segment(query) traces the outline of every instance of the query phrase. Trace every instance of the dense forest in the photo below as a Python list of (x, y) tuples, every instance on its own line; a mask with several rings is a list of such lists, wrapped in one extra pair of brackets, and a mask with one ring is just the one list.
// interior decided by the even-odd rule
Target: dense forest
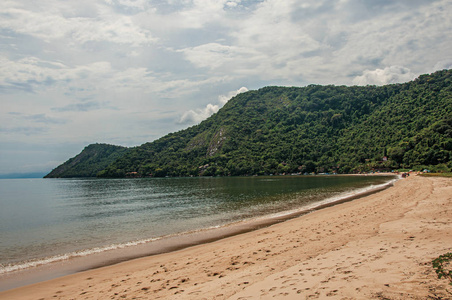
[(82, 152), (56, 168), (44, 177), (47, 178), (59, 178), (82, 177), (95, 177), (98, 172), (104, 169), (127, 151), (128, 149), (124, 147), (104, 144), (93, 144), (84, 148)]
[(131, 148), (97, 174), (101, 177), (180, 176), (224, 176), (302, 173), (353, 173), (404, 168), (452, 170), (452, 70), (444, 70), (428, 75), (423, 75), (412, 82), (382, 86), (328, 86), (310, 85), (306, 87), (267, 87), (237, 95), (215, 114), (198, 125), (165, 136), (155, 141)]

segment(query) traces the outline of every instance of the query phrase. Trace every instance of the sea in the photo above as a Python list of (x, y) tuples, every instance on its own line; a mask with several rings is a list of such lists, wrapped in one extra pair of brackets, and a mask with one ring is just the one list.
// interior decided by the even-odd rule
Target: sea
[[(331, 175), (325, 176), (210, 177), (180, 178), (100, 179), (94, 178), (72, 179), (0, 179), (0, 283), (0, 291), (15, 287), (129, 259), (168, 251), (230, 235), (226, 229), (237, 227), (237, 231), (250, 230), (309, 212), (318, 207), (374, 191), (390, 185), (396, 180), (394, 176), (348, 176)], [(243, 224), (261, 224), (257, 226), (242, 227)]]

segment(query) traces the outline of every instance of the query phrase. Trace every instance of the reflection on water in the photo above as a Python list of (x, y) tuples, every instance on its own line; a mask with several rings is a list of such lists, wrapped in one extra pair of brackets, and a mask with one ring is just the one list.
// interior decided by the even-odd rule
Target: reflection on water
[(0, 180), (1, 199), (0, 222), (0, 262), (3, 266), (75, 251), (145, 239), (220, 225), (258, 216), (294, 209), (309, 203), (337, 195), (355, 189), (388, 181), (391, 177), (327, 176), (299, 176), (295, 177), (242, 177), (220, 178), (172, 178), (150, 179), (66, 179)]

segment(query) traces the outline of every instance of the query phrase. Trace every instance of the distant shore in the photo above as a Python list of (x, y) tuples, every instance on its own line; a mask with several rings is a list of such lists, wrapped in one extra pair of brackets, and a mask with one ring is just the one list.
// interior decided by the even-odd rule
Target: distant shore
[(270, 299), (284, 295), (289, 299), (303, 299), (310, 296), (354, 299), (359, 298), (422, 299), (432, 296), (451, 297), (447, 293), (447, 280), (438, 280), (430, 263), (433, 259), (452, 250), (452, 179), (411, 176), (395, 183), (394, 187), (352, 201), (329, 207), (260, 229), (172, 252), (132, 260), (7, 291), (0, 293), (1, 299), (99, 299), (103, 298), (118, 299), (154, 299), (158, 298), (169, 299)]

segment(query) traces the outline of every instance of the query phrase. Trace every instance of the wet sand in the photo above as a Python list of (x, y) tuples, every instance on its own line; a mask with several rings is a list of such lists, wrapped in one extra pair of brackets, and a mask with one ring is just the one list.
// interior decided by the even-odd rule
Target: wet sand
[(261, 229), (172, 252), (132, 260), (7, 291), (0, 293), (0, 299), (241, 299), (304, 299), (309, 298), (334, 299), (425, 299), (429, 297), (447, 299), (452, 297), (446, 289), (452, 290), (446, 279), (438, 280), (430, 263), (433, 259), (452, 250), (452, 179), (412, 176), (406, 179), (397, 181), (393, 187), (369, 196), (323, 209)]

